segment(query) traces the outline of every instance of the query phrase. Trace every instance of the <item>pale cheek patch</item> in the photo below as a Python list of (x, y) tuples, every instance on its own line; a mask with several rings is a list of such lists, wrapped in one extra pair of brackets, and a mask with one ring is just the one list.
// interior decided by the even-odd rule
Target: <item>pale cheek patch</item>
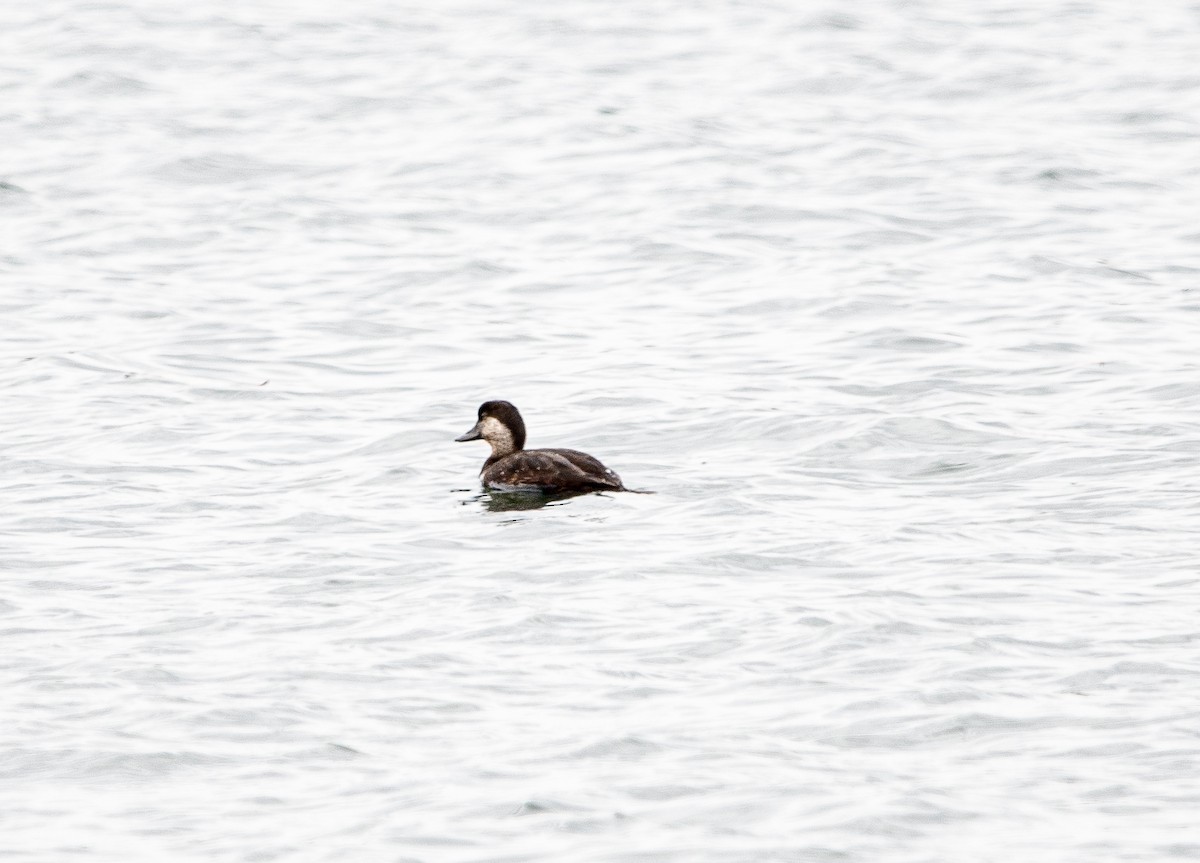
[(492, 445), (493, 453), (498, 455), (510, 453), (515, 449), (512, 433), (506, 426), (495, 418), (491, 416), (484, 418), (480, 426), (481, 436)]

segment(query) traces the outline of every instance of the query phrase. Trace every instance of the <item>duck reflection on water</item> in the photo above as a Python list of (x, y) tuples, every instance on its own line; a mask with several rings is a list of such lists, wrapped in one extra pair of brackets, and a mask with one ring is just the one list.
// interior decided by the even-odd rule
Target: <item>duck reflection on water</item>
[(561, 505), (568, 500), (588, 494), (587, 492), (570, 492), (548, 493), (536, 491), (489, 491), (462, 501), (463, 506), (477, 503), (490, 512), (508, 512), (540, 509), (545, 507)]

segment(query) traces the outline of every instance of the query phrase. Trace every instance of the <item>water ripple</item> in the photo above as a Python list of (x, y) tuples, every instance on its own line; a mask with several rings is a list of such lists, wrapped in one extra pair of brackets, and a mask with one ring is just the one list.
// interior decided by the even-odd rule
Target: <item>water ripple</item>
[[(458, 0), (439, 6), (161, 7), (143, 0), (57, 1), (0, 12), (13, 46), (1, 117), (10, 144), (0, 196), (8, 224), (0, 261), (5, 322), (0, 627), (7, 640), (0, 760), (6, 853), (15, 860), (275, 859), (437, 861), (897, 861), (975, 858), (994, 848), (1024, 860), (1196, 860), (1197, 748), (1196, 401), (1195, 201), (1200, 197), (1193, 11), (1182, 4), (1014, 3), (931, 8), (890, 0), (846, 10), (773, 4), (511, 6)], [(510, 398), (525, 412), (532, 445), (580, 446), (653, 494), (517, 500), (478, 489), (482, 451), (452, 442), (487, 398)]]

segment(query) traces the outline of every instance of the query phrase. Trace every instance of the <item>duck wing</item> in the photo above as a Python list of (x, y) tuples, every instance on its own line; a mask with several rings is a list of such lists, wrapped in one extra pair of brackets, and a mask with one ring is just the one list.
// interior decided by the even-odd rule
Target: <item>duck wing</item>
[(619, 476), (590, 455), (571, 449), (539, 449), (521, 451), (501, 459), (484, 470), (484, 480), (488, 485), (518, 488), (538, 488), (549, 491), (572, 491), (625, 490)]
[(593, 456), (582, 452), (570, 449), (550, 449), (539, 451), (552, 453), (563, 458), (590, 478), (602, 484), (602, 487), (614, 490), (624, 490), (623, 484), (619, 476)]

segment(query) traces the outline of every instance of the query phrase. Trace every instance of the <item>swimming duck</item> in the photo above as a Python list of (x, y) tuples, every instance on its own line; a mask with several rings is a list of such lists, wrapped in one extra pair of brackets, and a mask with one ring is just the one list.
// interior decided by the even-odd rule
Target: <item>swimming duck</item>
[(492, 452), (480, 472), (485, 488), (498, 491), (539, 491), (547, 493), (558, 493), (604, 491), (627, 491), (618, 475), (592, 456), (572, 449), (524, 449), (526, 434), (524, 422), (517, 408), (507, 401), (487, 401), (479, 407), (477, 421), (473, 428), (455, 440), (461, 442), (483, 439), (490, 444)]

